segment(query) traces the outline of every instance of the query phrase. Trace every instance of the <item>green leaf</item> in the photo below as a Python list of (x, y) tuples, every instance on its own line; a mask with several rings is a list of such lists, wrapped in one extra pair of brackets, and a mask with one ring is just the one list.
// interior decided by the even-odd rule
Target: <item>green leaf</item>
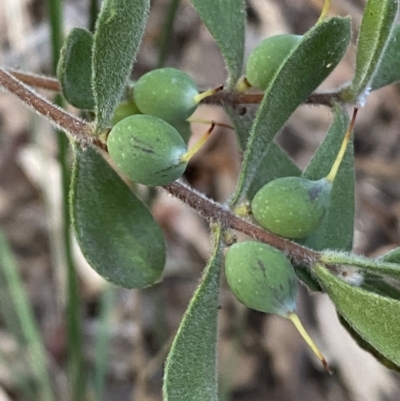
[(221, 228), (216, 228), (215, 233), (215, 244), (213, 253), (203, 273), (202, 281), (193, 296), (183, 318), (166, 361), (163, 389), (164, 401), (180, 401), (184, 400), (197, 401), (218, 401), (216, 360), (218, 297), (222, 256)]
[(220, 49), (228, 69), (229, 76), (228, 89), (234, 87), (242, 72), (244, 52), (246, 13), (244, 0), (191, 0), (192, 3), (200, 17), (214, 38)]
[(263, 160), (266, 156), (270, 145), (273, 138), (282, 127), (292, 113), (320, 84), (330, 73), (342, 58), (350, 41), (350, 22), (348, 18), (335, 17), (323, 21), (315, 26), (308, 32), (304, 36), (278, 70), (271, 83), (265, 92), (264, 97), (256, 116), (245, 153), (238, 185), (232, 202), (235, 203), (245, 196), (256, 175)]
[(400, 25), (397, 25), (392, 31), (385, 50), (382, 56), (378, 67), (375, 74), (373, 76), (371, 86), (371, 90), (375, 90), (395, 82), (400, 81)]
[(379, 295), (398, 300), (400, 301), (400, 293), (399, 282), (392, 280), (384, 279), (377, 275), (373, 275), (369, 274), (365, 278), (361, 286), (364, 289), (368, 291), (373, 292)]
[(74, 145), (75, 162), (73, 171), (71, 201), (71, 217), (78, 242), (83, 253), (91, 267), (107, 280), (126, 288), (141, 288), (152, 284), (160, 279), (165, 261), (165, 245), (162, 231), (145, 205), (138, 199), (99, 153), (91, 147), (83, 151), (79, 146)]
[(91, 83), (92, 71), (92, 57), (93, 35), (88, 31), (81, 28), (73, 28), (67, 37), (61, 50), (60, 57), (57, 68), (57, 76), (61, 84), (63, 95), (70, 104), (80, 109), (94, 110), (94, 101)]
[(400, 372), (400, 366), (393, 363), (393, 362), (386, 358), (375, 348), (361, 337), (343, 317), (338, 313), (339, 320), (340, 322), (353, 338), (361, 348), (373, 355), (381, 364), (390, 369)]
[(248, 141), (249, 135), (254, 119), (255, 118), (247, 113), (241, 116), (236, 109), (236, 108), (229, 104), (222, 104), (233, 125), (239, 147), (243, 151), (246, 147)]
[(352, 287), (330, 273), (323, 267), (319, 265), (315, 265), (314, 270), (324, 289), (328, 294), (334, 303), (338, 311), (359, 336), (362, 338), (386, 358), (395, 364), (400, 366), (400, 338), (399, 334), (400, 320), (400, 301), (391, 299), (377, 295), (356, 287)]
[[(348, 93), (352, 95), (352, 99), (359, 98), (358, 101), (362, 104), (366, 100), (365, 98), (371, 90), (371, 82), (376, 71), (390, 35), (391, 30), (398, 8), (398, 0), (368, 0), (364, 11), (359, 33), (357, 46), (355, 75)], [(347, 94), (343, 95), (347, 100)]]
[[(354, 192), (354, 181), (355, 177), (354, 170), (354, 154), (352, 141), (350, 141), (334, 182), (331, 190), (328, 210), (319, 228), (305, 240), (304, 245), (318, 251), (325, 249), (351, 250), (353, 241), (355, 207)], [(324, 141), (315, 154), (310, 163), (304, 171), (303, 176), (312, 180), (317, 180), (326, 176), (329, 172), (337, 156), (349, 124), (349, 118), (347, 112), (340, 105), (335, 105), (334, 110), (334, 118), (327, 135)]]
[(149, 11), (149, 0), (137, 0), (133, 1), (119, 0), (104, 0), (96, 25), (93, 50), (92, 63), (93, 74), (92, 79), (92, 84), (96, 106), (96, 126), (98, 132), (106, 127), (113, 115), (114, 110), (120, 100), (137, 54), (138, 48), (141, 42)]
[(372, 259), (359, 255), (349, 254), (351, 253), (328, 251), (330, 250), (326, 250), (320, 253), (320, 261), (327, 264), (338, 264), (345, 265), (354, 266), (359, 268), (366, 273), (376, 274), (380, 276), (385, 276), (393, 278), (397, 280), (400, 279), (400, 264), (393, 263), (385, 261), (381, 259)]
[(398, 247), (391, 250), (377, 259), (387, 262), (400, 264), (400, 247)]

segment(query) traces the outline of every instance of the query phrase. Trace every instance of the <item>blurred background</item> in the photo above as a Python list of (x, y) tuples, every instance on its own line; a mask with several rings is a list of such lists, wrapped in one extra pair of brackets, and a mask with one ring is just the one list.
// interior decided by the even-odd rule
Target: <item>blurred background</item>
[[(73, 246), (74, 262), (77, 270), (79, 297), (78, 319), (84, 336), (80, 339), (85, 365), (79, 374), (87, 379), (88, 395), (86, 399), (156, 401), (161, 400), (162, 366), (171, 342), (210, 253), (208, 225), (190, 209), (161, 190), (154, 197), (152, 208), (166, 235), (168, 258), (163, 282), (145, 290), (131, 291), (111, 287), (88, 267), (77, 246)], [(299, 315), (335, 371), (333, 376), (327, 375), (290, 323), (279, 317), (248, 310), (237, 302), (223, 281), (220, 295), (219, 330), (219, 372), (221, 401), (320, 401), (395, 401), (400, 399), (400, 376), (379, 364), (371, 355), (360, 349), (339, 323), (329, 299), (321, 294), (310, 295), (302, 285), (299, 292)], [(5, 232), (22, 282), (18, 284), (27, 298), (48, 360), (52, 386), (58, 400), (71, 400), (73, 392), (68, 380), (67, 275), (62, 236), (62, 201), (60, 168), (57, 158), (57, 134), (45, 121), (28, 110), (9, 93), (0, 92), (0, 226)], [(359, 111), (355, 129), (357, 222), (354, 237), (354, 252), (371, 256), (381, 254), (399, 245), (400, 187), (400, 85), (391, 85), (371, 94), (365, 108)], [(225, 81), (226, 73), (222, 58), (214, 41), (187, 0), (153, 0), (150, 17), (143, 43), (132, 75), (133, 79), (160, 65), (180, 68), (192, 76), (201, 88), (218, 86)], [(0, 7), (0, 65), (52, 76), (49, 12), (44, 0), (2, 0)], [(20, 338), (27, 326), (9, 324), (20, 311), (0, 274), (0, 341), (0, 400), (40, 400), (35, 370), (40, 361), (29, 361), (27, 344)], [(195, 188), (219, 202), (224, 202), (233, 191), (240, 165), (240, 158), (233, 131), (218, 126), (203, 150), (191, 161), (184, 178)], [(264, 37), (282, 33), (303, 34), (315, 24), (322, 7), (323, 0), (247, 0), (248, 21), (246, 37), (246, 55)], [(303, 169), (323, 139), (331, 120), (331, 111), (326, 107), (301, 106), (276, 139)], [(65, 35), (75, 26), (88, 27), (90, 23), (90, 0), (65, 0), (63, 6)], [(354, 44), (342, 62), (320, 89), (327, 90), (339, 87), (352, 78), (354, 60)], [(365, 0), (334, 0), (330, 11), (331, 15), (352, 15), (355, 39)], [(196, 110), (195, 118), (229, 123), (221, 107), (205, 105)], [(207, 130), (207, 125), (192, 123), (193, 141)], [(40, 92), (54, 100), (54, 93)], [(168, 19), (174, 23), (168, 28)]]

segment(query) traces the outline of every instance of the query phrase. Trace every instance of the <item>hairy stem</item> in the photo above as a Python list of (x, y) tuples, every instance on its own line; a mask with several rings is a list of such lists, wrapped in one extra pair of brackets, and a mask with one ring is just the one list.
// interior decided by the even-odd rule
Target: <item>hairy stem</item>
[[(213, 201), (186, 185), (175, 181), (174, 183), (162, 187), (167, 191), (195, 210), (202, 216), (211, 222), (218, 222), (225, 228), (229, 228), (243, 233), (261, 242), (267, 243), (284, 252), (291, 258), (294, 263), (308, 266), (312, 266), (315, 262), (319, 260), (319, 253), (306, 248), (288, 240), (282, 238), (266, 231), (236, 216), (226, 207)], [(5, 70), (0, 67), (0, 83), (9, 91), (18, 97), (26, 105), (32, 108), (52, 123), (65, 131), (75, 140), (83, 146), (93, 146), (105, 149), (105, 144), (92, 136), (92, 132), (90, 124), (58, 108), (48, 101), (41, 97)]]
[(273, 234), (238, 217), (220, 204), (214, 202), (183, 183), (175, 182), (162, 187), (167, 191), (198, 212), (202, 216), (211, 222), (219, 222), (223, 228), (229, 228), (243, 233), (261, 242), (267, 243), (284, 252), (291, 258), (294, 263), (310, 266), (319, 259), (319, 253), (316, 252)]
[(7, 69), (7, 72), (22, 82), (29, 86), (51, 91), (57, 92), (61, 92), (61, 86), (57, 78), (50, 77), (42, 75), (35, 74), (24, 72), (18, 70), (12, 69)]
[(45, 118), (57, 128), (61, 129), (67, 133), (71, 138), (79, 143), (83, 146), (87, 146), (91, 144), (104, 149), (105, 145), (99, 140), (92, 135), (92, 128), (90, 124), (68, 113), (33, 91), (33, 90), (4, 69), (0, 67), (0, 84), (7, 90), (16, 96), (26, 105), (33, 109)]
[[(258, 92), (246, 93), (236, 92), (220, 91), (213, 95), (203, 99), (201, 103), (206, 104), (212, 104), (219, 105), (226, 103), (233, 105), (259, 104), (263, 97), (263, 92)], [(57, 79), (49, 77), (22, 72), (13, 69), (7, 71), (22, 82), (26, 84), (37, 88), (54, 91), (61, 91), (61, 87)], [(324, 105), (330, 107), (332, 107), (335, 102), (342, 102), (344, 101), (341, 96), (341, 91), (333, 91), (335, 92), (317, 93), (312, 94), (305, 102), (305, 104), (314, 105)]]

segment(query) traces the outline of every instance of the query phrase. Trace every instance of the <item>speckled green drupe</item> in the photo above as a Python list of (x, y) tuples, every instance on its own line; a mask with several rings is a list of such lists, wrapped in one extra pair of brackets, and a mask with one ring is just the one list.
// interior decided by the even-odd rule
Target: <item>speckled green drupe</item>
[(129, 116), (137, 114), (141, 114), (141, 111), (139, 110), (137, 106), (132, 100), (128, 100), (120, 103), (115, 110), (114, 113), (113, 117), (111, 121), (111, 125), (113, 126), (119, 122), (120, 121)]
[(186, 153), (187, 149), (185, 142), (175, 128), (161, 119), (151, 116), (141, 114), (130, 116), (119, 122), (114, 126), (109, 134), (107, 141), (107, 145), (110, 156), (118, 169), (129, 178), (133, 181), (146, 185), (165, 185), (179, 178), (183, 173), (186, 167), (187, 163), (181, 161), (182, 155)]
[(302, 37), (297, 35), (289, 34), (283, 34), (270, 37), (263, 40), (251, 53), (247, 61), (246, 70), (246, 78), (252, 86), (265, 90), (281, 64), (293, 48), (298, 44)]
[(305, 238), (315, 230), (319, 225), (323, 217), (328, 205), (331, 184), (325, 179), (314, 181), (299, 177), (283, 177), (270, 182), (260, 189), (252, 200), (251, 207), (254, 219), (264, 228), (276, 234), (286, 238), (296, 239)]
[(296, 311), (296, 296), (297, 292), (296, 275), (292, 266), (288, 258), (280, 251), (266, 244), (253, 241), (247, 241), (235, 244), (228, 249), (225, 260), (225, 272), (228, 283), (232, 291), (238, 300), (248, 307), (262, 312), (279, 314), (285, 317)]
[(184, 120), (190, 116), (195, 110), (198, 104), (198, 100), (194, 97), (199, 94), (195, 83), (192, 78), (182, 71), (172, 68), (163, 68), (151, 71), (143, 75), (135, 84), (133, 94), (135, 102), (142, 113), (158, 117), (170, 123)]

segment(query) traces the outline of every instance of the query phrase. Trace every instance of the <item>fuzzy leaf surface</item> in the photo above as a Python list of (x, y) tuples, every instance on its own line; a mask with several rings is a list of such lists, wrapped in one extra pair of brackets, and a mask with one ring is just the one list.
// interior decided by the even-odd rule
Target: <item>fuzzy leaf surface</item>
[(246, 13), (244, 0), (191, 0), (195, 9), (215, 40), (220, 49), (226, 64), (229, 75), (229, 87), (234, 87), (242, 72), (244, 52)]
[(379, 259), (385, 262), (395, 263), (400, 264), (400, 247), (398, 247), (396, 248), (391, 250), (387, 253), (386, 254), (381, 256)]
[(392, 27), (398, 8), (398, 0), (368, 0), (364, 11), (359, 33), (357, 47), (355, 75), (351, 85), (350, 90), (354, 98), (359, 97), (359, 102), (365, 102), (365, 97), (371, 89), (371, 84), (375, 73), (378, 67), (388, 41)]
[(343, 57), (350, 41), (350, 22), (349, 18), (334, 17), (318, 24), (305, 34), (299, 43), (288, 56), (276, 73), (270, 84), (265, 91), (264, 97), (256, 116), (245, 152), (238, 184), (233, 201), (235, 203), (247, 194), (248, 189), (252, 183), (263, 160), (266, 156), (273, 138), (282, 127), (294, 110), (307, 99), (310, 94), (321, 84)]
[(324, 250), (321, 254), (319, 261), (330, 264), (339, 264), (353, 266), (357, 267), (367, 274), (376, 274), (385, 277), (390, 277), (396, 280), (400, 280), (400, 264), (388, 262), (382, 259), (372, 259), (359, 255), (342, 252), (336, 252), (328, 250)]
[(88, 31), (81, 28), (73, 28), (67, 37), (61, 50), (59, 62), (57, 68), (57, 76), (61, 84), (63, 95), (70, 104), (79, 109), (93, 110), (95, 106), (94, 101), (91, 83), (92, 69), (92, 57), (93, 35)]
[(106, 279), (113, 283), (126, 288), (141, 288), (151, 285), (160, 279), (165, 263), (165, 245), (162, 231), (147, 208), (131, 191), (111, 167), (97, 151), (91, 148), (83, 151), (79, 146), (74, 145), (75, 162), (73, 172), (71, 194), (71, 218), (78, 242), (86, 259), (93, 269)]
[(400, 81), (400, 25), (397, 25), (392, 31), (388, 42), (380, 62), (377, 70), (373, 77), (371, 85), (371, 90), (375, 90), (398, 81)]
[(396, 365), (400, 365), (400, 338), (399, 334), (400, 320), (400, 301), (384, 297), (347, 284), (327, 271), (323, 266), (315, 265), (314, 271), (325, 290), (334, 303), (338, 311), (359, 336), (362, 338), (381, 354)]
[[(325, 249), (351, 250), (353, 242), (355, 203), (354, 192), (355, 188), (354, 155), (352, 139), (350, 140), (344, 157), (332, 186), (329, 203), (329, 207), (318, 229), (307, 238), (304, 245), (318, 251)], [(344, 136), (347, 130), (349, 123), (349, 118), (345, 109), (338, 105), (334, 106), (334, 118), (325, 139), (316, 152), (311, 161), (305, 170), (303, 176), (311, 180), (317, 180), (327, 176), (338, 154)]]
[(218, 395), (216, 360), (218, 301), (222, 255), (221, 233), (219, 227), (215, 233), (215, 244), (213, 253), (204, 271), (200, 285), (196, 290), (185, 313), (173, 343), (166, 362), (163, 387), (164, 401), (180, 401), (184, 400), (197, 401), (218, 401)]
[(137, 0), (133, 1), (119, 0), (104, 0), (96, 25), (92, 59), (92, 84), (96, 108), (96, 127), (98, 132), (108, 125), (113, 115), (114, 110), (120, 100), (137, 54), (138, 48), (141, 42), (147, 20), (150, 0)]
[(387, 358), (383, 356), (380, 352), (369, 343), (362, 338), (342, 316), (338, 312), (338, 315), (340, 322), (348, 332), (361, 348), (368, 352), (376, 358), (381, 364), (390, 369), (400, 372), (400, 366), (395, 364)]
[(361, 287), (366, 290), (371, 292), (375, 292), (376, 294), (395, 299), (400, 301), (400, 293), (399, 282), (395, 280), (381, 277), (377, 275), (372, 275), (370, 274), (365, 276), (364, 280)]

